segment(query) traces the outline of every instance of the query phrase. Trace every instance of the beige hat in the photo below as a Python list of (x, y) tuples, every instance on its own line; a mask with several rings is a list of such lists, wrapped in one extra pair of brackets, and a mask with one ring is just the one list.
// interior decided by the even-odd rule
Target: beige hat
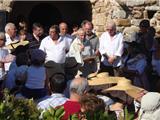
[(94, 72), (94, 73), (89, 74), (87, 78), (89, 79), (93, 78), (97, 76), (98, 72)]
[(25, 46), (25, 45), (29, 44), (29, 41), (19, 41), (21, 42), (17, 41), (15, 42), (14, 42), (6, 46), (6, 48), (10, 49), (11, 50), (16, 48), (21, 45)]
[(98, 78), (109, 77), (109, 73), (107, 72), (102, 72), (96, 75)]
[(103, 77), (96, 77), (92, 78), (89, 80), (88, 81), (90, 86), (104, 85), (107, 84), (114, 84), (118, 83), (119, 79), (120, 80), (126, 79), (123, 77), (109, 77), (105, 76)]
[(101, 78), (110, 76), (109, 75), (109, 73), (108, 72), (104, 72), (98, 73), (99, 72), (96, 72), (92, 73), (88, 75), (88, 79), (90, 79), (96, 77)]
[(131, 81), (125, 78), (120, 80), (119, 80), (117, 84), (117, 85), (114, 86), (110, 88), (103, 90), (103, 92), (110, 91), (115, 91), (113, 90), (121, 91), (125, 91), (126, 93), (127, 94), (132, 97), (135, 98), (139, 96), (137, 95), (141, 92), (139, 91), (145, 90), (143, 88), (137, 87), (131, 84)]

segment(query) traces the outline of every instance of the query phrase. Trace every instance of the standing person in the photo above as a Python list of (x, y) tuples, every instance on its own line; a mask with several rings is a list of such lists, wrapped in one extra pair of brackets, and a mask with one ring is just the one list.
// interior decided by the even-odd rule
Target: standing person
[(65, 22), (61, 22), (59, 25), (60, 32), (60, 36), (64, 37), (64, 39), (69, 43), (67, 44), (71, 45), (73, 39), (72, 36), (68, 34), (68, 26)]
[(46, 62), (49, 61), (53, 61), (57, 63), (61, 63), (61, 64), (65, 62), (66, 54), (69, 49), (69, 47), (70, 47), (68, 43), (63, 37), (59, 36), (59, 30), (58, 26), (54, 25), (50, 27), (49, 32), (49, 36), (45, 37), (42, 41), (39, 49), (43, 50), (46, 54)]
[(101, 61), (101, 71), (105, 71), (110, 73), (108, 74), (112, 76), (116, 75), (117, 77), (118, 73), (118, 69), (121, 64), (121, 57), (123, 53), (123, 35), (121, 33), (117, 32), (116, 31), (116, 25), (113, 21), (109, 21), (107, 25), (107, 29), (106, 29), (107, 31), (102, 34), (100, 38), (100, 45), (99, 50), (102, 56)]
[(12, 44), (10, 43), (17, 41), (15, 40), (17, 29), (16, 31), (16, 27), (14, 23), (7, 23), (5, 27), (5, 34), (6, 40), (5, 45), (7, 45)]
[(42, 37), (42, 33), (43, 29), (42, 31), (43, 28), (41, 24), (39, 23), (34, 23), (32, 27), (32, 32), (33, 30), (32, 36), (29, 41), (30, 42), (29, 47), (32, 49), (39, 48), (41, 42), (43, 38)]
[(154, 35), (151, 29), (150, 25), (149, 20), (145, 20), (145, 19), (141, 21), (139, 25), (140, 30), (138, 31), (140, 32), (134, 32), (131, 37), (131, 41), (135, 41), (141, 44), (143, 48), (143, 50), (142, 48), (144, 54), (146, 55), (148, 64), (151, 64), (151, 60), (152, 56), (151, 54), (154, 40)]
[(99, 67), (100, 67), (99, 58), (99, 40), (97, 36), (96, 37), (95, 33), (92, 32), (93, 28), (93, 24), (91, 22), (87, 22), (84, 24), (84, 28), (86, 35), (86, 41), (87, 39), (90, 43), (93, 54), (91, 54), (96, 56), (96, 59), (93, 59), (93, 62), (92, 60), (89, 64), (88, 62), (87, 68), (90, 68), (90, 73), (98, 71)]
[(74, 24), (72, 27), (72, 34), (71, 35), (73, 39), (75, 39), (77, 34), (77, 32), (79, 28), (77, 24)]
[[(17, 30), (16, 31), (16, 27), (14, 23), (7, 23), (5, 27), (5, 35), (6, 39), (5, 46), (8, 45), (9, 45), (14, 42), (15, 42), (19, 41), (15, 39)], [(9, 69), (11, 62), (7, 63), (5, 63), (5, 71), (7, 72)], [(10, 50), (9, 51), (10, 53)]]
[[(78, 34), (76, 38), (71, 45), (68, 55), (70, 56), (68, 57), (75, 57), (75, 58), (78, 64), (79, 63), (81, 66), (80, 70), (78, 74), (79, 75), (80, 75), (84, 77), (87, 77), (92, 71), (91, 69), (93, 67), (88, 65), (90, 65), (90, 63), (94, 60), (92, 59), (86, 59), (84, 58), (88, 58), (92, 55), (92, 51), (90, 41), (87, 41), (85, 38), (85, 32), (81, 27), (78, 31)], [(90, 67), (91, 67), (90, 69), (89, 67)]]

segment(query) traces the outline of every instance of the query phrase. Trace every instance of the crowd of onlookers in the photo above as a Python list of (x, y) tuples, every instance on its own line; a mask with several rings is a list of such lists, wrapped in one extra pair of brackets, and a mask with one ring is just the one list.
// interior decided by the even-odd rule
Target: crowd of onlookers
[[(159, 89), (160, 83), (159, 79), (160, 75), (160, 37), (155, 36), (156, 31), (150, 24), (148, 20), (142, 20), (139, 25), (139, 31), (132, 34), (129, 41), (125, 41), (122, 33), (117, 31), (114, 21), (108, 21), (106, 25), (106, 31), (99, 37), (95, 34), (93, 23), (85, 19), (80, 26), (75, 25), (71, 34), (68, 33), (68, 28), (67, 23), (62, 22), (58, 25), (53, 25), (49, 28), (48, 33), (45, 33), (43, 26), (39, 23), (34, 23), (32, 27), (32, 33), (29, 33), (27, 24), (23, 21), (17, 26), (13, 23), (7, 23), (5, 27), (5, 33), (0, 32), (0, 77), (1, 89), (8, 88), (11, 94), (14, 94), (16, 98), (33, 98), (37, 104), (37, 108), (40, 109), (46, 110), (52, 107), (64, 106), (65, 114), (62, 119), (67, 120), (70, 115), (81, 112), (83, 113), (90, 112), (92, 117), (95, 111), (114, 111), (118, 118), (120, 111), (122, 112), (125, 105), (136, 107), (131, 111), (139, 112), (139, 116), (135, 115), (139, 120), (159, 120), (160, 118), (159, 112), (160, 98)], [(103, 93), (98, 89), (90, 88), (88, 81), (88, 76), (93, 73), (98, 74), (103, 73), (108, 72), (109, 76), (124, 77), (130, 80), (131, 84), (141, 89), (137, 96), (139, 98), (131, 98), (130, 102), (121, 100), (121, 95), (119, 97), (113, 97), (111, 93)], [(125, 94), (123, 93), (117, 93), (120, 94)]]

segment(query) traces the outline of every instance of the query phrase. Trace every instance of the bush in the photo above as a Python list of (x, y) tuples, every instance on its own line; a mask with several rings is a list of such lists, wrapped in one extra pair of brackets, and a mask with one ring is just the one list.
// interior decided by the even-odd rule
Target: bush
[(60, 120), (63, 116), (65, 114), (63, 105), (62, 107), (56, 108), (52, 108), (52, 107), (43, 113), (43, 120)]
[(14, 96), (10, 95), (9, 95), (7, 90), (4, 90), (4, 94), (3, 98), (0, 102), (0, 120), (38, 120), (40, 115), (40, 111), (37, 108), (32, 99), (15, 99)]

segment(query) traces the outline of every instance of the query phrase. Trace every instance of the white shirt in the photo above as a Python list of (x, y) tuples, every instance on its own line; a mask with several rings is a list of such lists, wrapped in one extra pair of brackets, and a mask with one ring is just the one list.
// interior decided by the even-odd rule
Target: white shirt
[(108, 32), (105, 32), (101, 35), (100, 40), (100, 45), (99, 50), (101, 54), (101, 55), (106, 54), (109, 56), (116, 56), (118, 57), (113, 64), (114, 65), (109, 64), (108, 60), (104, 57), (102, 55), (102, 59), (101, 60), (105, 66), (110, 66), (117, 67), (121, 65), (121, 57), (123, 53), (123, 35), (120, 33), (116, 33), (112, 39), (112, 41)]
[(73, 40), (72, 36), (68, 34), (67, 34), (64, 36), (62, 37), (66, 37), (65, 38), (67, 41), (69, 45), (70, 46)]
[(5, 34), (6, 40), (5, 45), (8, 45), (12, 43), (13, 42), (10, 37), (6, 32)]
[(63, 63), (65, 62), (66, 54), (66, 50), (69, 50), (69, 45), (66, 39), (64, 38), (66, 37), (61, 37), (58, 39), (58, 43), (56, 44), (54, 43), (50, 36), (46, 36), (48, 37), (45, 37), (42, 41), (39, 49), (43, 50), (46, 54), (46, 61), (50, 61), (50, 60), (55, 62), (58, 63)]
[(54, 93), (46, 99), (38, 103), (37, 107), (39, 108), (37, 109), (41, 109), (46, 110), (50, 108), (51, 107), (53, 107), (54, 108), (63, 104), (69, 99), (67, 98), (62, 94), (58, 93)]
[(70, 57), (75, 57), (75, 58), (77, 62), (78, 63), (83, 64), (83, 61), (80, 48), (81, 47), (79, 46), (84, 44), (81, 42), (82, 41), (77, 38), (76, 37), (70, 47), (70, 49), (68, 55)]

